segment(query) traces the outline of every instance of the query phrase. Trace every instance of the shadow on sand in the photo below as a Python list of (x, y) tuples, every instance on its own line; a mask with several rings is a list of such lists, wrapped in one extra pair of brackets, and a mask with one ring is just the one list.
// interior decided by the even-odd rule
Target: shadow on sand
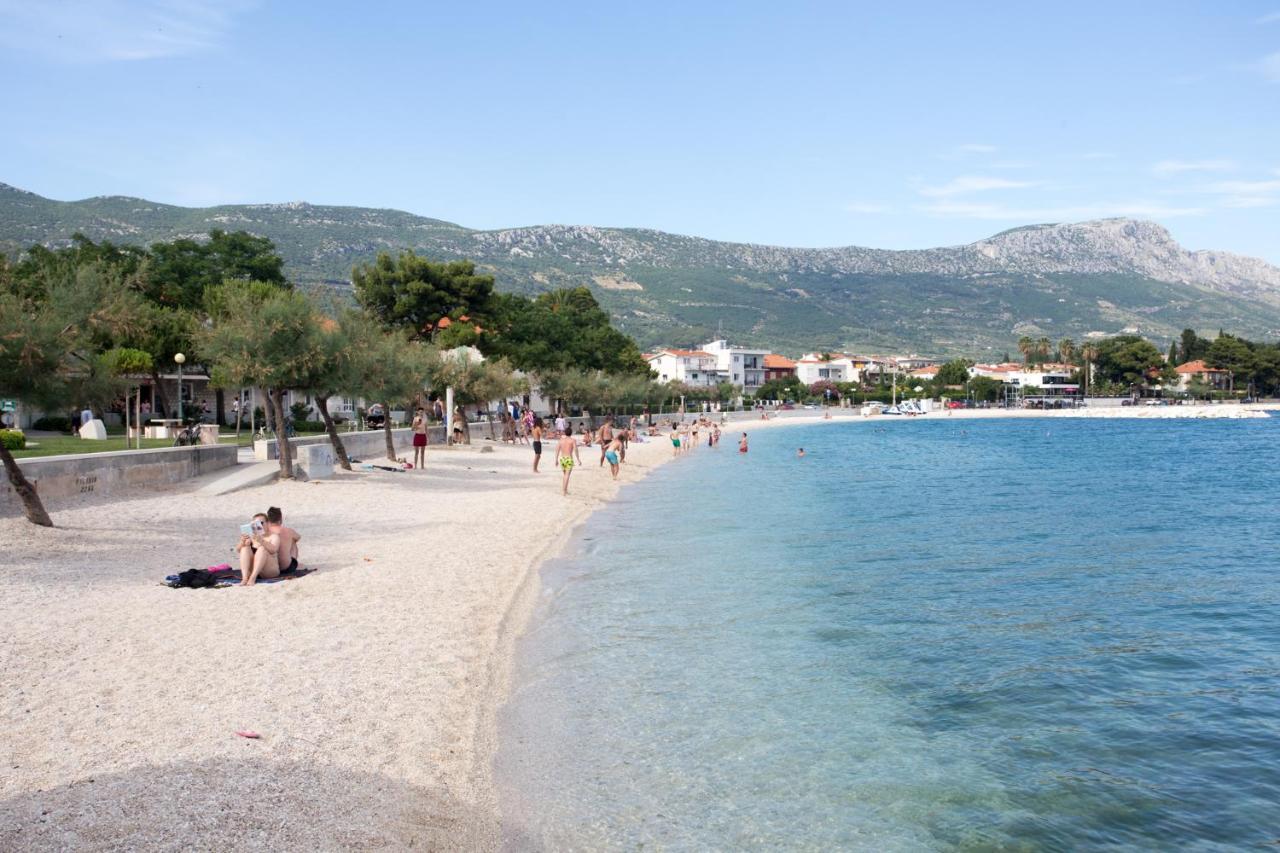
[(322, 850), (355, 849), (487, 850), (497, 848), (498, 827), (491, 811), (462, 801), (445, 790), (415, 787), (375, 773), (355, 772), (321, 764), (254, 757), (217, 759), (93, 775), (49, 790), (24, 793), (0, 801), (0, 850)]

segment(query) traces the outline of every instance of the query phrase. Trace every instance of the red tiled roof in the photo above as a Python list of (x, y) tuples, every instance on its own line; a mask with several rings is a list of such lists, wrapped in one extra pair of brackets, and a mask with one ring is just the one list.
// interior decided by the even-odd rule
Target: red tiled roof
[(1208, 374), (1217, 373), (1228, 374), (1228, 370), (1208, 367), (1203, 360), (1194, 360), (1183, 364), (1176, 367), (1175, 370), (1178, 374), (1189, 375), (1204, 373)]
[(781, 355), (769, 353), (764, 357), (764, 367), (767, 369), (785, 369), (794, 368), (797, 362)]

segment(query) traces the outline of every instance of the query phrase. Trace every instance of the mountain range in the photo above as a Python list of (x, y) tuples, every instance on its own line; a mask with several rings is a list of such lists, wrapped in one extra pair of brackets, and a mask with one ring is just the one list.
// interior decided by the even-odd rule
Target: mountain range
[(1185, 250), (1157, 223), (1127, 219), (1022, 226), (967, 245), (920, 250), (885, 250), (857, 247), (811, 249), (722, 242), (643, 229), (553, 225), (481, 231), (396, 210), (289, 203), (186, 208), (117, 195), (64, 203), (0, 183), (0, 250), (13, 255), (32, 244), (63, 245), (78, 231), (93, 239), (138, 244), (207, 234), (210, 229), (245, 230), (273, 239), (285, 260), (287, 274), (299, 284), (348, 287), (352, 265), (372, 260), (380, 252), (410, 249), (435, 259), (469, 258), (496, 277), (499, 290), (532, 293), (557, 287), (586, 285), (620, 325), (644, 346), (698, 344), (715, 337), (792, 352), (816, 349), (899, 351), (980, 357), (1013, 349), (1019, 336), (1084, 339), (1131, 331), (1164, 342), (1188, 326), (1205, 335), (1222, 329), (1254, 338), (1280, 338), (1280, 268), (1260, 260), (1227, 253)]

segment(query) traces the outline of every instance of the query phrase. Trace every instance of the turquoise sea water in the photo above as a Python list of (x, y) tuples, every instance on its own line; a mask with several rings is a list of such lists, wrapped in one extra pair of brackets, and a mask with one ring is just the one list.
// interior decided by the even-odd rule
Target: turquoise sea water
[(758, 431), (745, 458), (727, 441), (663, 467), (588, 521), (571, 553), (544, 570), (545, 595), (518, 652), (515, 690), (502, 715), (498, 773), (510, 848), (589, 849), (1275, 849), (1280, 829), (1280, 418), (1250, 421), (927, 421), (820, 425)]

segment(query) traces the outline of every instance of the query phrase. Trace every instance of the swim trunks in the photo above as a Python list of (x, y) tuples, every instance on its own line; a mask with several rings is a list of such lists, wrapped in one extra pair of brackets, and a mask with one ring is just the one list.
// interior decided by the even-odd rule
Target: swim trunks
[(412, 446), (417, 447), (423, 447), (427, 446), (427, 435), (424, 433), (415, 433), (413, 434)]
[(297, 571), (298, 567), (298, 562), (296, 557), (292, 557), (289, 565), (281, 569), (281, 574), (289, 574)]
[(564, 457), (559, 460), (559, 463), (563, 470), (567, 471), (571, 470), (574, 465), (574, 461), (572, 457)]
[(611, 451), (606, 451), (605, 456), (606, 461), (611, 465), (619, 464), (619, 460), (618, 456), (615, 452)]
[(673, 447), (679, 448), (681, 445), (681, 440), (675, 437), (672, 441)]
[(542, 444), (540, 440), (534, 440), (532, 444), (533, 452), (537, 455), (541, 455), (542, 451)]

